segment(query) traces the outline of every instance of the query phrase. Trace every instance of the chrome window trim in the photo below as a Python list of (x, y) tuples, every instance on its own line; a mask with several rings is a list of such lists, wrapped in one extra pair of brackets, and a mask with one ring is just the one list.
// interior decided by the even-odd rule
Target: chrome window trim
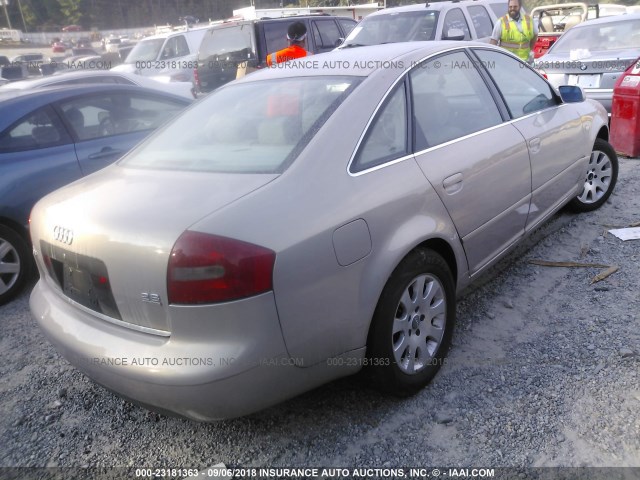
[[(352, 153), (346, 169), (349, 176), (355, 177), (367, 172), (376, 170), (385, 166), (403, 161), (413, 156), (413, 152), (404, 156), (367, 169), (356, 172), (351, 172), (351, 167), (366, 135), (368, 133), (373, 121), (376, 117), (381, 107), (386, 101), (390, 94), (400, 82), (405, 82), (407, 73), (415, 68), (420, 64), (428, 59), (454, 51), (460, 50), (467, 53), (468, 47), (462, 47), (456, 46), (427, 56), (417, 61), (412, 61), (410, 65), (403, 71), (384, 94), (381, 99), (366, 125)], [(405, 94), (405, 101), (407, 100)]]

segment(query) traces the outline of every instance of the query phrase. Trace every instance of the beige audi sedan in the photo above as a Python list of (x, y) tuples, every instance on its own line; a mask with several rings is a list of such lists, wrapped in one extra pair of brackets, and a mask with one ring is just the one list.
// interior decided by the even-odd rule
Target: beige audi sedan
[(398, 395), (414, 394), (431, 380), (446, 356), (455, 322), (457, 293), (565, 204), (580, 212), (596, 209), (606, 201), (616, 184), (618, 157), (609, 145), (607, 115), (602, 106), (585, 98), (577, 86), (554, 89), (540, 75), (506, 51), (481, 43), (415, 42), (356, 48), (307, 57), (257, 72), (222, 87), (188, 109), (115, 164), (48, 195), (35, 206), (31, 218), (31, 235), (41, 278), (31, 295), (31, 310), (48, 338), (71, 363), (102, 385), (147, 407), (205, 421), (241, 416), (272, 405), (334, 379), (364, 370), (375, 386)]

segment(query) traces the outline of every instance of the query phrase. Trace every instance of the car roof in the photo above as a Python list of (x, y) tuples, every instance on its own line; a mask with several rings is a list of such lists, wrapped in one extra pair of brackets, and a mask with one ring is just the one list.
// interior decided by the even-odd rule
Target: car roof
[[(472, 46), (491, 48), (501, 51), (505, 50), (486, 43), (475, 41), (449, 41), (430, 41), (402, 42), (342, 49), (301, 58), (273, 67), (259, 70), (245, 77), (241, 81), (249, 82), (270, 78), (281, 78), (299, 76), (368, 76), (379, 70), (391, 68), (396, 68), (405, 57), (416, 58), (424, 58), (431, 55), (456, 48)], [(403, 66), (408, 69), (410, 63)]]
[(483, 5), (487, 3), (499, 3), (497, 2), (486, 2), (478, 0), (447, 0), (443, 1), (437, 1), (428, 3), (424, 3), (401, 6), (383, 9), (372, 13), (366, 16), (371, 17), (406, 12), (419, 11), (438, 10), (442, 11), (453, 7), (477, 5)]
[(169, 93), (131, 85), (103, 84), (75, 85), (55, 86), (32, 90), (0, 90), (0, 109), (12, 113), (0, 116), (0, 132), (16, 120), (36, 109), (55, 102), (85, 94), (99, 93), (104, 91), (142, 93), (160, 96), (180, 102), (186, 105), (190, 103), (186, 98)]
[(157, 39), (166, 39), (173, 36), (180, 35), (187, 35), (191, 32), (202, 31), (207, 30), (211, 27), (209, 26), (202, 27), (192, 28), (188, 30), (181, 30), (162, 33), (157, 34), (146, 37), (140, 40), (140, 42)]
[(239, 25), (250, 24), (280, 22), (288, 22), (308, 19), (337, 18), (347, 19), (355, 22), (356, 21), (349, 17), (343, 17), (327, 14), (306, 14), (304, 15), (290, 15), (278, 17), (264, 17), (253, 19), (248, 19), (226, 20), (221, 23), (217, 23), (208, 27), (209, 30), (213, 30), (223, 28)]

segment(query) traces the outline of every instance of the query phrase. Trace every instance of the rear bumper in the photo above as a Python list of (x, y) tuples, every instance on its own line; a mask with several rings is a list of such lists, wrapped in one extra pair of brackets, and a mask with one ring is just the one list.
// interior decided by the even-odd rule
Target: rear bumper
[(610, 117), (611, 114), (612, 103), (613, 93), (613, 89), (597, 89), (583, 88), (585, 97), (595, 100), (602, 104), (605, 108)]
[(135, 331), (97, 319), (68, 301), (41, 279), (33, 290), (30, 300), (32, 314), (48, 338), (67, 360), (98, 383), (123, 396), (156, 410), (169, 412), (200, 421), (212, 421), (242, 416), (270, 406), (330, 380), (353, 372), (321, 364), (310, 368), (302, 368), (286, 354), (272, 294), (266, 294), (226, 305), (177, 308), (172, 317), (174, 322), (191, 323), (187, 326), (183, 325), (169, 337), (161, 337)]

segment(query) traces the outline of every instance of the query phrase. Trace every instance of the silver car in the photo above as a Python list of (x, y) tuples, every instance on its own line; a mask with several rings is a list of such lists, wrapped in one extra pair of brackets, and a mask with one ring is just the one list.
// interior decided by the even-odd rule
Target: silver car
[(601, 105), (585, 99), (579, 87), (562, 88), (563, 100), (539, 74), (502, 49), (479, 43), (415, 42), (349, 49), (309, 57), (257, 72), (214, 91), (114, 165), (51, 194), (37, 204), (31, 215), (31, 234), (41, 278), (31, 296), (31, 311), (50, 340), (68, 360), (100, 384), (151, 408), (205, 421), (241, 416), (275, 404), (331, 380), (364, 370), (375, 385), (401, 396), (417, 392), (436, 374), (446, 355), (455, 322), (457, 294), (527, 234), (567, 203), (580, 212), (603, 205), (616, 185), (617, 156), (608, 143), (607, 115)]
[(553, 45), (546, 54), (536, 61), (536, 67), (545, 75), (553, 86), (567, 85), (576, 85), (581, 87), (587, 97), (599, 101), (610, 114), (615, 83), (623, 73), (640, 55), (640, 14), (622, 15), (605, 17), (581, 23), (573, 27), (562, 35)]

